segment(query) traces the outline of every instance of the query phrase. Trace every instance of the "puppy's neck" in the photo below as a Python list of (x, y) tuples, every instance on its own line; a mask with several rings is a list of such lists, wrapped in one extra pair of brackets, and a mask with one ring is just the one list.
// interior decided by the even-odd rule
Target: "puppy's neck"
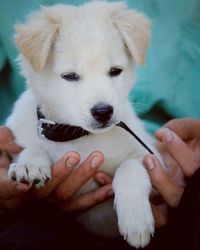
[[(52, 105), (46, 102), (44, 101), (46, 100), (41, 100), (41, 98), (37, 98), (36, 101), (36, 111), (38, 106), (39, 107), (41, 112), (47, 120), (51, 120), (57, 123), (70, 123), (70, 120), (69, 119), (64, 121), (60, 119), (60, 117), (58, 115), (57, 109)], [(69, 118), (68, 116), (67, 118)]]

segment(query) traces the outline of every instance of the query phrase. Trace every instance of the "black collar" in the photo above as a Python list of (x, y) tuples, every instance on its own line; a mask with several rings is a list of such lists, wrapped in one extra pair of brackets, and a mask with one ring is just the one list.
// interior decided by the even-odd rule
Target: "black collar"
[[(48, 139), (48, 140), (60, 142), (70, 141), (82, 137), (82, 136), (89, 135), (90, 132), (80, 127), (67, 124), (63, 124), (55, 123), (54, 121), (48, 120), (45, 117), (42, 113), (39, 107), (37, 107), (38, 127), (37, 125), (38, 133), (39, 137)], [(134, 137), (149, 153), (154, 154), (150, 148), (123, 122), (121, 122), (116, 125), (124, 129)]]
[(45, 138), (49, 140), (60, 142), (69, 141), (80, 138), (81, 137), (89, 134), (89, 132), (80, 127), (67, 124), (60, 124), (56, 123), (53, 121), (47, 120), (43, 114), (42, 113), (39, 107), (37, 107), (38, 127), (37, 125), (38, 133), (39, 137)]

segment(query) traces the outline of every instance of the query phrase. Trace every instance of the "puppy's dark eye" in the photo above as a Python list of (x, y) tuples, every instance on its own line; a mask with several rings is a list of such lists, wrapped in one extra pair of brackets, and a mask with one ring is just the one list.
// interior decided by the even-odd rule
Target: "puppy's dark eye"
[(123, 69), (120, 67), (112, 67), (108, 73), (109, 76), (112, 77), (116, 77), (120, 75), (122, 73)]
[(71, 73), (65, 73), (61, 75), (62, 78), (68, 81), (79, 81), (80, 80), (80, 76), (78, 75), (74, 72), (69, 72)]

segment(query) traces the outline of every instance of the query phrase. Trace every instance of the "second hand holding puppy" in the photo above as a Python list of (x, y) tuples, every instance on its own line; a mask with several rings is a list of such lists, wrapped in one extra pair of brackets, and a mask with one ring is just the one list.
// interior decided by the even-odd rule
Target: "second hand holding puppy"
[[(176, 207), (179, 203), (183, 193), (184, 187), (179, 184), (182, 177), (188, 178), (192, 176), (199, 167), (200, 165), (200, 122), (194, 119), (184, 118), (186, 119), (176, 119), (172, 120), (166, 124), (164, 128), (159, 129), (155, 134), (158, 140), (162, 142), (166, 149), (170, 154), (178, 163), (180, 167), (183, 175), (172, 179), (164, 170), (159, 161), (155, 156), (151, 155), (147, 155), (144, 159), (144, 164), (146, 167), (151, 178), (152, 184), (158, 191), (164, 199), (168, 206), (172, 207)], [(167, 213), (162, 211), (159, 206), (153, 206), (154, 215), (157, 219), (157, 224), (162, 227), (167, 221)]]

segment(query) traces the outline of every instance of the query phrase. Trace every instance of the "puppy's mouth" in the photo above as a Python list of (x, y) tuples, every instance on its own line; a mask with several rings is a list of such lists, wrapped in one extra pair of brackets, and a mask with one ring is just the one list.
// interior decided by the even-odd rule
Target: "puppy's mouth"
[(88, 131), (92, 133), (101, 133), (106, 132), (110, 130), (114, 127), (120, 122), (118, 121), (113, 119), (107, 122), (99, 122), (95, 121), (90, 124), (89, 128), (87, 128)]

